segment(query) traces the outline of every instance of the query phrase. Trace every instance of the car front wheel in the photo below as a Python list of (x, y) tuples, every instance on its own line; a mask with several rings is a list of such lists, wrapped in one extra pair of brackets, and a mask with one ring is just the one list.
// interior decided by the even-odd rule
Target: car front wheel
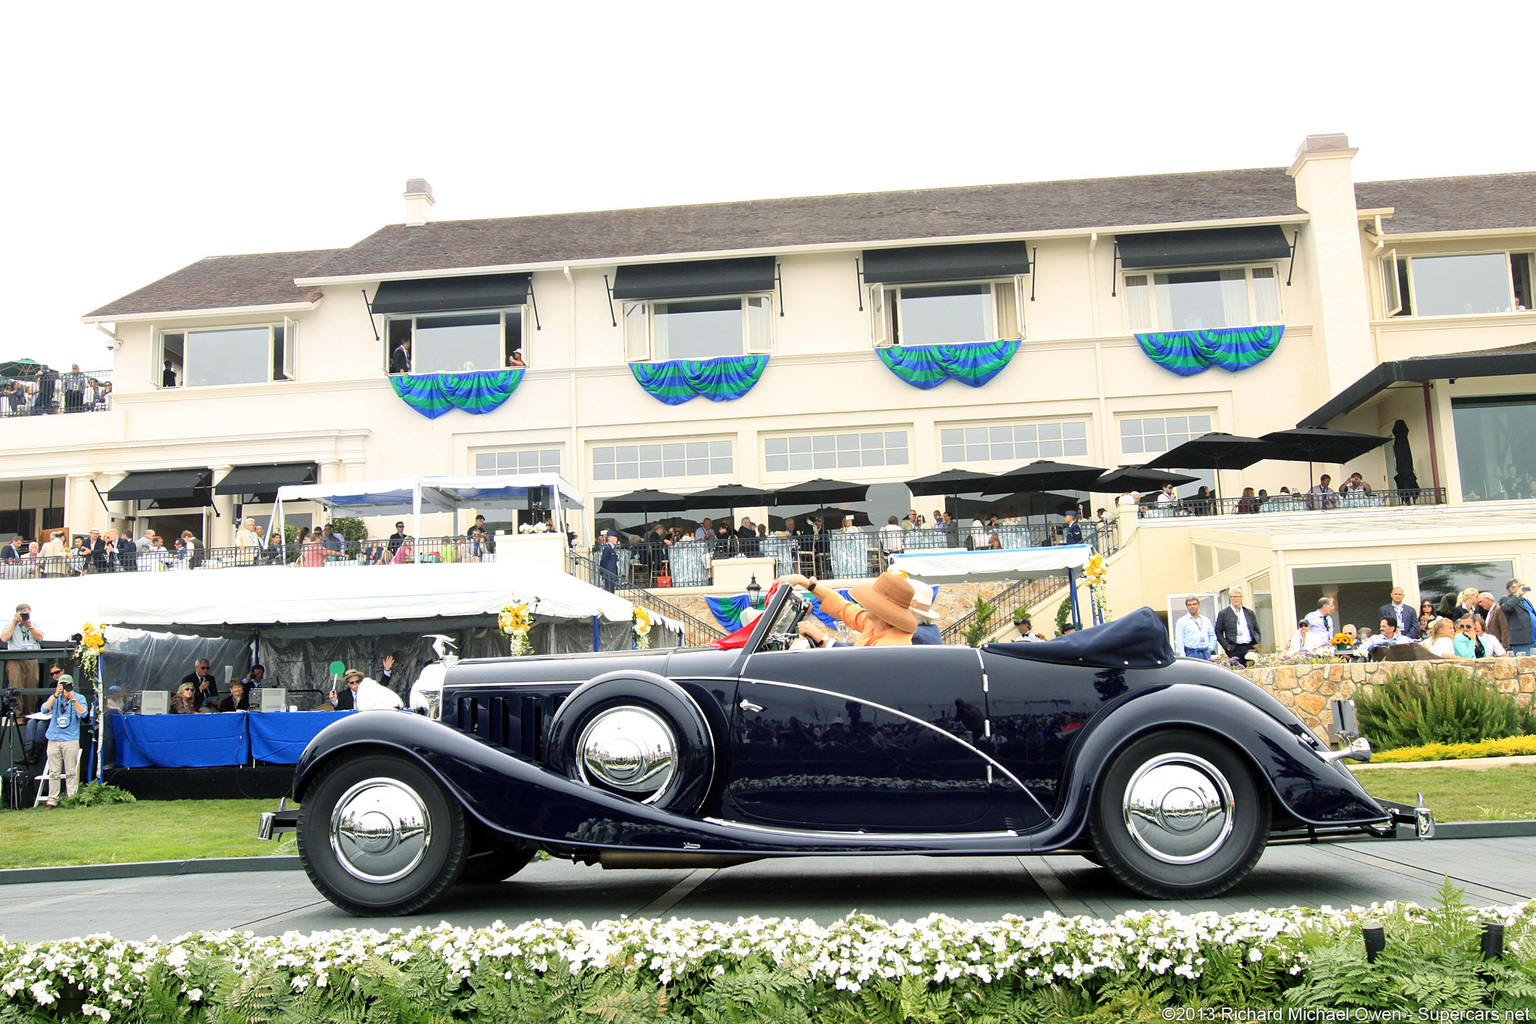
[(1261, 855), (1269, 835), (1271, 810), (1267, 795), (1261, 791), (1248, 764), (1228, 746), (1208, 735), (1188, 730), (1169, 730), (1152, 733), (1130, 743), (1115, 756), (1100, 780), (1089, 818), (1089, 835), (1104, 867), (1125, 885), (1142, 894), (1159, 899), (1195, 899), (1213, 897), (1233, 887), (1249, 873)]
[(427, 906), (456, 881), (464, 866), (467, 852), (465, 813), (425, 768), (397, 756), (381, 754), (345, 759), (325, 768), (306, 793), (300, 808), (297, 835), (300, 859), (314, 886), (340, 909), (361, 916), (408, 914)]

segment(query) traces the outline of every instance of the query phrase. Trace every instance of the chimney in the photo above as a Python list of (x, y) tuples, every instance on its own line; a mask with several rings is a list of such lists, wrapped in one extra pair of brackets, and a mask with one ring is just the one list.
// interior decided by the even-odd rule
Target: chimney
[(406, 203), (406, 215), (405, 222), (407, 226), (421, 226), (431, 221), (431, 213), (434, 202), (432, 188), (426, 180), (421, 178), (407, 180), (404, 196)]

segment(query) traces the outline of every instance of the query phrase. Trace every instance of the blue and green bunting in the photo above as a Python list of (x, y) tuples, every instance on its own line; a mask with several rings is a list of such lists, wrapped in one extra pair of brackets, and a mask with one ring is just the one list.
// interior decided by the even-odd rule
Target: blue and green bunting
[(1015, 339), (986, 342), (924, 346), (894, 346), (877, 349), (880, 359), (894, 374), (913, 387), (926, 390), (934, 387), (946, 380), (953, 379), (972, 387), (982, 387), (1005, 368), (1018, 349), (1019, 341)]
[[(727, 598), (705, 598), (710, 611), (721, 626), (728, 634), (744, 626), (743, 614), (750, 608), (750, 599), (746, 594)], [(812, 611), (828, 628), (837, 629), (840, 625), (840, 621), (823, 612), (818, 599), (812, 598)], [(847, 589), (837, 591), (846, 600), (852, 600)]]
[(1284, 330), (1283, 324), (1257, 327), (1147, 333), (1139, 333), (1135, 335), (1144, 353), (1161, 366), (1181, 376), (1193, 376), (1214, 365), (1233, 373), (1251, 367), (1267, 358), (1279, 344)]
[(455, 373), (413, 374), (391, 375), (390, 380), (396, 393), (406, 404), (429, 419), (434, 419), (455, 408), (474, 414), (488, 413), (502, 405), (516, 389), (523, 378), (524, 369), (517, 369)]
[(768, 361), (767, 354), (723, 357), (705, 360), (677, 360), (655, 363), (631, 363), (630, 367), (635, 378), (649, 395), (666, 404), (677, 405), (699, 396), (718, 402), (738, 399), (747, 393), (760, 379)]

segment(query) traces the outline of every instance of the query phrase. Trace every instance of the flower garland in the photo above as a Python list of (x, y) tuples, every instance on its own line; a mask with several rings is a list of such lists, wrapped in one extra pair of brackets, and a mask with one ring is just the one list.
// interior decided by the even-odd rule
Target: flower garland
[(533, 625), (534, 621), (526, 601), (507, 605), (498, 615), (498, 624), (501, 630), (511, 640), (511, 655), (516, 656), (527, 655), (534, 652), (528, 637), (529, 632)]
[(651, 642), (652, 617), (648, 611), (639, 605), (635, 605), (634, 609), (632, 627), (636, 649), (649, 649)]
[(74, 654), (82, 677), (81, 682), (97, 678), (100, 656), (106, 645), (106, 641), (102, 631), (103, 627), (87, 623), (82, 628)]
[(1107, 601), (1107, 574), (1103, 556), (1095, 553), (1089, 560), (1084, 570), (1083, 578), (1089, 588), (1092, 605), (1101, 620), (1108, 621), (1112, 616)]

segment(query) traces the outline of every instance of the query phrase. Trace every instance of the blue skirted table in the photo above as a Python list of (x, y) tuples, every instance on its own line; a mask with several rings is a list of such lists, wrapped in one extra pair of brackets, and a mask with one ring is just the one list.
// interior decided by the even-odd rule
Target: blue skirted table
[(669, 548), (669, 561), (673, 587), (684, 587), (707, 586), (709, 582), (709, 567), (706, 563), (706, 555), (709, 550), (709, 545), (702, 541), (680, 541)]
[(283, 764), (296, 763), (305, 746), (328, 725), (356, 712), (240, 712), (187, 715), (149, 715), (115, 714), (110, 717), (118, 767), (211, 767), (249, 764), (252, 759)]
[(774, 559), (776, 576), (791, 574), (795, 572), (795, 555), (797, 548), (797, 541), (793, 538), (782, 538), (770, 536), (759, 540), (760, 557), (770, 557)]
[(874, 533), (857, 530), (828, 533), (831, 578), (838, 579), (863, 578), (872, 575), (869, 554), (877, 546), (877, 538)]

